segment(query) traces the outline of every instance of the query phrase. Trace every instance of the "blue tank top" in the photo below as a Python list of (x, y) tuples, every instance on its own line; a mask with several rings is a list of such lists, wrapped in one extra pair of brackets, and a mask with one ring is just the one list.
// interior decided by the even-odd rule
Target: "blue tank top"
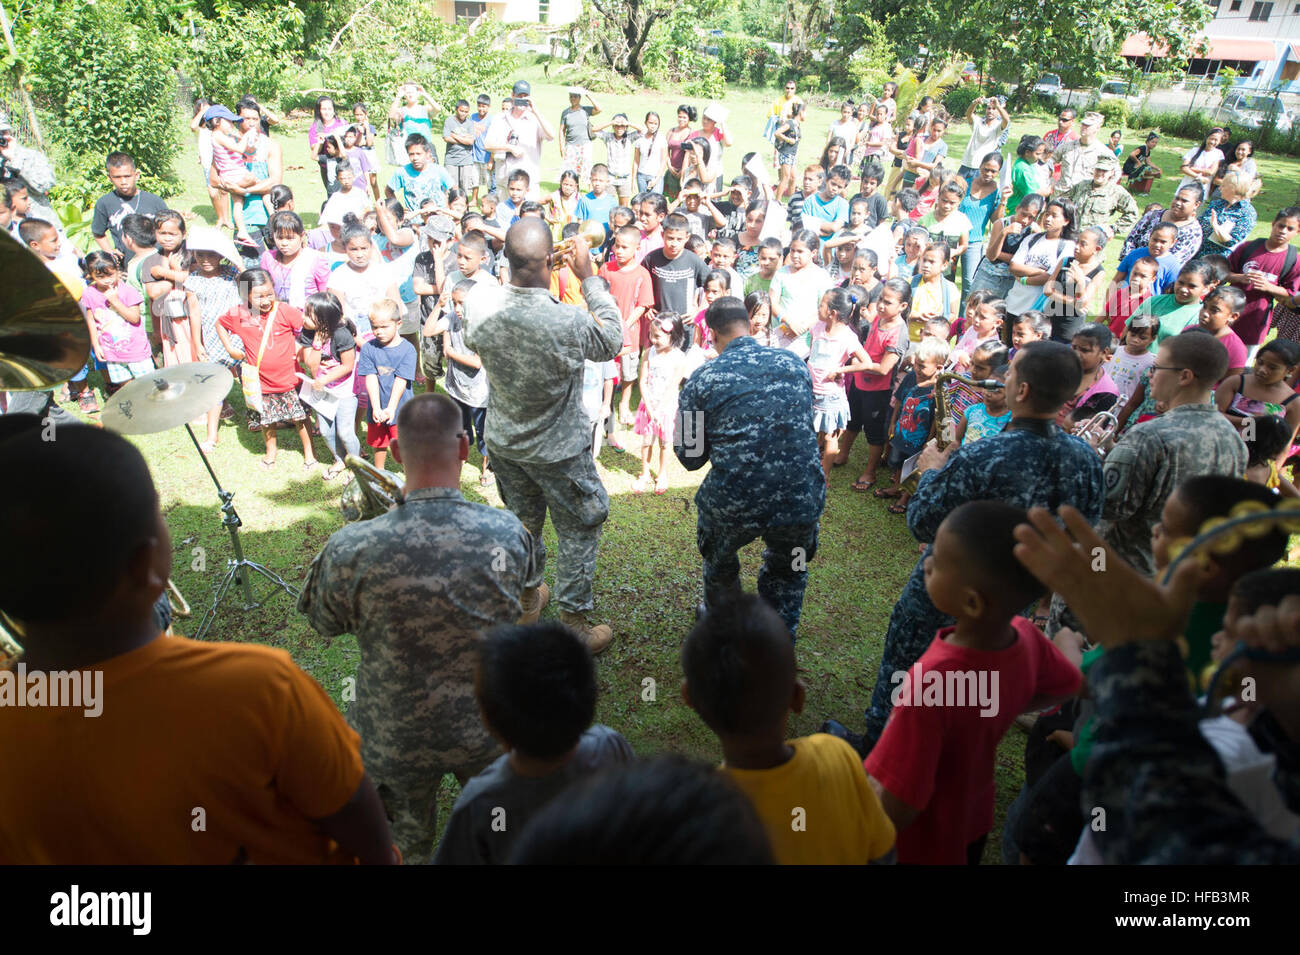
[(968, 407), (965, 411), (967, 425), (963, 438), (963, 446), (999, 433), (1004, 429), (1011, 419), (1012, 414), (1009, 408), (1003, 415), (994, 416), (989, 413), (984, 405), (980, 403)]

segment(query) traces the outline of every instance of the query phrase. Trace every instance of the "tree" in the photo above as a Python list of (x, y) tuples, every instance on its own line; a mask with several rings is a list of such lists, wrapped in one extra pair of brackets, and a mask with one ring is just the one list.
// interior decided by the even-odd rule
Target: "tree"
[(605, 62), (618, 73), (641, 79), (645, 78), (644, 54), (658, 28), (662, 27), (670, 17), (687, 13), (698, 23), (712, 16), (722, 7), (722, 0), (636, 0), (590, 0), (604, 21), (595, 24), (597, 46)]

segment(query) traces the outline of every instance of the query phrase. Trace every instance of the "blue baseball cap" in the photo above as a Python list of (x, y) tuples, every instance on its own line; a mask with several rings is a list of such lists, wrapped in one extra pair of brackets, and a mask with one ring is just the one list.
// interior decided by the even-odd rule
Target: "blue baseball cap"
[(240, 119), (226, 107), (218, 104), (210, 107), (203, 113), (203, 121), (208, 122), (214, 119), (226, 119), (236, 123)]

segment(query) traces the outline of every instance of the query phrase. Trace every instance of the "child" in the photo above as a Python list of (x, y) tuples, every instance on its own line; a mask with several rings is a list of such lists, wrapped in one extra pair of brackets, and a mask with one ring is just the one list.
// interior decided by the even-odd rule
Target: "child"
[[(720, 740), (724, 758), (723, 769), (754, 805), (768, 835), (776, 860), (783, 864), (866, 864), (892, 861), (894, 830), (869, 785), (859, 757), (847, 743), (825, 733), (787, 740), (789, 715), (803, 712), (806, 689), (798, 677), (793, 642), (780, 616), (756, 595), (740, 595), (710, 610), (694, 627), (682, 645), (683, 698)], [(791, 825), (796, 806), (806, 826)]]
[(568, 223), (581, 221), (576, 214), (580, 199), (578, 193), (578, 174), (571, 170), (564, 170), (561, 174), (557, 191), (543, 202), (544, 216), (556, 240), (560, 240), (563, 227)]
[(1147, 258), (1153, 259), (1158, 267), (1151, 281), (1151, 295), (1157, 295), (1166, 292), (1176, 280), (1182, 261), (1171, 251), (1177, 239), (1178, 228), (1170, 223), (1161, 223), (1151, 230), (1146, 246), (1135, 249), (1122, 259), (1112, 280), (1112, 285), (1119, 288), (1126, 280), (1131, 282), (1130, 271), (1137, 262)]
[[(642, 263), (652, 277), (655, 310), (659, 313), (671, 313), (677, 315), (693, 314), (697, 306), (698, 293), (707, 279), (710, 271), (702, 259), (686, 248), (689, 232), (685, 218), (675, 212), (663, 220), (663, 245), (645, 256)], [(647, 234), (643, 232), (641, 248), (644, 248)]]
[(1293, 443), (1300, 423), (1300, 396), (1287, 381), (1300, 365), (1300, 344), (1280, 339), (1274, 339), (1261, 347), (1255, 356), (1252, 374), (1230, 375), (1216, 389), (1216, 402), (1219, 408), (1236, 427), (1243, 430), (1253, 415), (1270, 414), (1283, 420), (1290, 430)]
[(634, 425), (634, 419), (630, 407), (631, 394), (638, 377), (640, 357), (647, 334), (646, 312), (654, 305), (653, 281), (649, 272), (636, 262), (636, 255), (641, 236), (640, 230), (631, 225), (625, 225), (615, 232), (611, 258), (600, 268), (599, 275), (609, 283), (610, 291), (619, 307), (623, 328), (623, 347), (618, 356), (620, 384), (620, 422), (626, 426)]
[[(221, 316), (240, 304), (239, 293), (236, 283), (239, 271), (237, 266), (227, 261), (219, 253), (197, 249), (192, 256), (191, 270), (183, 284), (185, 292), (192, 297), (192, 308), (198, 312), (201, 330), (199, 360), (220, 363), (238, 378), (238, 365), (230, 356), (223, 345), (217, 330), (217, 323)], [(206, 440), (199, 445), (206, 452), (211, 452), (218, 443), (219, 422), (234, 417), (234, 411), (225, 398), (208, 411)]]
[(604, 436), (608, 435), (611, 449), (622, 454), (626, 449), (617, 443), (615, 421), (613, 415), (613, 391), (619, 375), (617, 360), (602, 361), (585, 360), (582, 387), (582, 406), (591, 427), (592, 436), (591, 445), (593, 460), (598, 460)]
[(1129, 320), (1130, 325), (1138, 315), (1149, 315), (1158, 321), (1157, 337), (1149, 349), (1154, 352), (1165, 339), (1198, 322), (1202, 300), (1209, 290), (1212, 273), (1211, 268), (1199, 260), (1193, 260), (1182, 267), (1171, 293), (1156, 295), (1144, 301)]
[(889, 433), (891, 388), (897, 368), (908, 347), (907, 327), (911, 298), (910, 284), (898, 277), (881, 283), (881, 291), (875, 307), (875, 316), (863, 339), (863, 347), (875, 368), (855, 373), (850, 394), (850, 417), (840, 457), (847, 463), (849, 451), (858, 432), (863, 432), (869, 448), (865, 470), (851, 486), (854, 491), (867, 491), (875, 485), (877, 472)]
[[(622, 205), (616, 205), (610, 209), (606, 226), (608, 236), (600, 251), (600, 261), (604, 263), (608, 262), (612, 253), (614, 235), (620, 229), (630, 226), (637, 226), (637, 217), (632, 208)], [(634, 257), (635, 264), (640, 264), (641, 258)], [(640, 240), (638, 240), (638, 257), (640, 254)], [(641, 231), (638, 227), (638, 236)]]
[(1246, 303), (1246, 294), (1235, 286), (1228, 285), (1215, 288), (1202, 301), (1199, 317), (1199, 326), (1211, 332), (1228, 351), (1228, 369), (1225, 377), (1242, 374), (1248, 362), (1246, 346), (1234, 332), (1232, 326), (1239, 318)]
[(668, 485), (665, 467), (665, 447), (672, 445), (679, 389), (684, 375), (689, 337), (681, 315), (661, 311), (650, 327), (650, 346), (641, 367), (639, 386), (641, 396), (634, 431), (643, 436), (641, 475), (631, 484), (634, 494), (642, 494), (648, 489), (651, 472), (651, 461), (656, 445), (658, 450), (658, 472), (655, 494), (665, 494)]
[(743, 301), (750, 320), (750, 335), (763, 346), (770, 346), (774, 344), (774, 340), (771, 325), (770, 299), (767, 293), (763, 291), (756, 291), (748, 294)]
[(967, 301), (968, 326), (959, 338), (957, 344), (950, 357), (950, 362), (957, 374), (965, 374), (976, 348), (987, 342), (1001, 342), (1001, 330), (1006, 318), (1006, 306), (1004, 301), (995, 298), (985, 290), (975, 290)]
[(271, 216), (268, 226), (273, 242), (272, 247), (261, 253), (258, 266), (271, 274), (276, 291), (277, 299), (299, 309), (303, 308), (309, 296), (325, 291), (330, 279), (331, 268), (327, 257), (319, 251), (305, 247), (305, 229), (302, 219), (293, 211), (282, 209)]
[(841, 287), (857, 287), (862, 289), (863, 296), (857, 304), (861, 309), (865, 318), (869, 319), (874, 318), (876, 305), (883, 290), (883, 283), (878, 274), (878, 260), (875, 252), (869, 249), (858, 249), (853, 258), (849, 278)]
[(367, 176), (373, 198), (377, 201), (381, 196), (378, 185), (377, 174), (379, 166), (377, 155), (375, 150), (376, 130), (374, 126), (369, 120), (367, 107), (363, 102), (356, 102), (352, 109), (354, 124), (352, 128), (357, 133), (356, 147), (364, 157), (369, 169)]
[(1051, 323), (1041, 311), (1030, 310), (1017, 317), (1012, 329), (1011, 343), (1012, 347), (1009, 352), (1008, 361), (1013, 357), (1017, 350), (1029, 342), (1044, 340), (1048, 338), (1051, 332)]
[(1113, 335), (1122, 337), (1129, 319), (1140, 305), (1154, 294), (1155, 281), (1160, 267), (1156, 259), (1148, 255), (1135, 261), (1128, 272), (1128, 284), (1123, 286), (1112, 286), (1108, 292), (1101, 319), (1106, 322)]
[(199, 354), (202, 348), (202, 329), (197, 304), (191, 302), (182, 288), (190, 273), (190, 256), (185, 249), (185, 224), (180, 212), (169, 211), (155, 217), (158, 251), (141, 262), (141, 274), (162, 343), (163, 365), (167, 366), (200, 361)]
[(1057, 414), (1057, 424), (1068, 432), (1100, 412), (1112, 409), (1119, 397), (1118, 387), (1106, 372), (1105, 366), (1113, 339), (1105, 325), (1090, 323), (1076, 332), (1070, 344), (1080, 361), (1083, 374), (1074, 397), (1063, 405)]
[(360, 456), (360, 447), (356, 432), (357, 401), (354, 380), (358, 351), (354, 328), (344, 315), (342, 305), (334, 294), (326, 292), (309, 295), (304, 312), (304, 346), (300, 354), (300, 360), (316, 392), (327, 392), (335, 397), (337, 403), (331, 417), (317, 410), (318, 429), (334, 459), (332, 466), (322, 475), (325, 481), (331, 481), (346, 469), (344, 456), (339, 454), (338, 445), (342, 445), (345, 454)]
[(690, 235), (687, 239), (685, 249), (697, 256), (700, 260), (705, 262), (707, 269), (708, 248), (709, 248), (707, 240), (697, 235)]
[(1074, 335), (1087, 321), (1091, 321), (1103, 288), (1106, 284), (1103, 275), (1103, 251), (1107, 241), (1107, 233), (1099, 226), (1089, 226), (1080, 230), (1076, 239), (1073, 255), (1060, 262), (1049, 280), (1043, 287), (1044, 301), (1042, 308), (1052, 324), (1052, 340), (1059, 341), (1073, 340)]
[(124, 281), (121, 259), (117, 254), (97, 250), (87, 255), (84, 266), (86, 286), (81, 295), (80, 302), (89, 329), (92, 348), (96, 361), (105, 368), (106, 392), (111, 395), (128, 381), (151, 373), (154, 369), (148, 337), (142, 321), (141, 309), (144, 299), (140, 293)]
[(363, 335), (371, 331), (369, 313), (374, 303), (381, 299), (400, 301), (398, 286), (393, 280), (392, 270), (376, 249), (372, 233), (353, 216), (349, 214), (340, 235), (340, 240), (345, 256), (343, 264), (330, 273), (327, 290), (335, 294), (344, 305), (346, 315)]
[(1130, 324), (1121, 350), (1115, 352), (1105, 365), (1107, 373), (1115, 384), (1120, 397), (1117, 404), (1124, 405), (1137, 390), (1141, 379), (1155, 361), (1155, 354), (1149, 350), (1156, 333), (1156, 321), (1149, 316), (1143, 316)]
[[(221, 104), (209, 108), (204, 114), (206, 124), (210, 130), (213, 157), (209, 180), (215, 187), (229, 196), (234, 223), (235, 238), (252, 243), (244, 222), (242, 202), (225, 187), (224, 183), (243, 188), (254, 185), (257, 179), (245, 165), (246, 157), (250, 155), (254, 139), (260, 134), (260, 129), (252, 128), (237, 131), (234, 124), (240, 122), (239, 117)], [(266, 213), (272, 212), (268, 204)]]
[(710, 219), (701, 208), (703, 197), (703, 186), (699, 178), (692, 178), (686, 183), (676, 199), (668, 205), (669, 212), (678, 212), (687, 218), (691, 234), (706, 239)]
[(376, 188), (375, 200), (379, 198), (377, 191), (377, 172), (372, 160), (373, 150), (364, 148), (364, 132), (354, 124), (344, 131), (342, 141), (347, 165), (351, 170), (363, 194), (367, 192), (366, 187), (368, 183), (374, 183)]
[[(828, 486), (832, 463), (840, 453), (840, 439), (849, 422), (850, 410), (847, 392), (848, 375), (859, 372), (881, 373), (882, 367), (871, 360), (860, 344), (854, 324), (855, 310), (852, 296), (847, 289), (834, 288), (824, 294), (818, 306), (819, 321), (811, 329), (811, 346), (808, 363), (813, 385), (813, 427), (818, 436), (824, 475)], [(852, 357), (853, 363), (844, 364)]]
[(850, 275), (857, 248), (858, 235), (846, 230), (823, 244), (824, 249), (831, 254), (831, 261), (828, 273), (834, 285), (846, 287), (850, 284)]
[(950, 249), (945, 241), (937, 241), (928, 244), (920, 258), (917, 274), (912, 277), (911, 284), (913, 290), (911, 316), (909, 327), (911, 341), (918, 341), (920, 337), (920, 324), (931, 318), (944, 318), (950, 325), (955, 321), (960, 300), (960, 294), (955, 284), (943, 277), (950, 259)]
[(592, 166), (590, 175), (591, 191), (580, 198), (574, 215), (578, 221), (595, 221), (604, 223), (610, 220), (611, 213), (619, 204), (617, 195), (609, 192), (609, 169), (604, 163)]
[(746, 279), (744, 289), (746, 296), (758, 292), (770, 293), (771, 284), (781, 264), (784, 252), (781, 241), (775, 237), (769, 236), (760, 242), (757, 255), (757, 271)]
[[(340, 166), (337, 176), (338, 189), (326, 200), (326, 207), (335, 214), (330, 218), (340, 218), (349, 212), (359, 218), (364, 218), (373, 207), (370, 197), (364, 186), (356, 187), (357, 178), (351, 166), (345, 163)], [(322, 217), (326, 216), (326, 210), (322, 209)]]
[(727, 286), (725, 294), (735, 297), (741, 297), (743, 288), (743, 281), (734, 268), (737, 256), (736, 242), (731, 236), (720, 236), (714, 239), (710, 253), (709, 263), (713, 269), (722, 273), (727, 277)]
[(918, 222), (918, 227), (925, 229), (933, 242), (941, 240), (949, 244), (951, 259), (944, 278), (952, 279), (955, 275), (955, 263), (966, 251), (972, 226), (968, 217), (958, 209), (965, 195), (966, 185), (959, 180), (950, 180), (939, 188), (939, 194), (932, 211), (921, 217)]
[[(404, 149), (410, 162), (396, 171), (385, 188), (385, 197), (397, 198), (408, 211), (418, 211), (426, 199), (432, 198), (437, 206), (444, 207), (446, 203), (446, 191), (455, 184), (444, 168), (437, 163), (436, 156), (429, 141), (420, 133), (414, 133), (406, 137)], [(520, 171), (523, 176), (523, 194), (528, 193), (528, 174)]]
[(1061, 700), (1076, 692), (1082, 680), (1078, 670), (1019, 611), (1044, 593), (1042, 586), (1013, 555), (1015, 527), (1028, 518), (1024, 510), (994, 501), (974, 501), (958, 507), (941, 523), (925, 565), (925, 588), (937, 609), (956, 618), (955, 626), (940, 629), (929, 647), (908, 673), (895, 673), (895, 708), (881, 738), (865, 762), (867, 772), (899, 834), (899, 862), (911, 864), (978, 864), (993, 820), (995, 758), (998, 742), (1019, 713)]
[(694, 347), (703, 350), (707, 358), (717, 357), (713, 347), (712, 333), (705, 322), (705, 316), (710, 305), (719, 298), (727, 294), (727, 275), (720, 271), (714, 270), (709, 272), (704, 285), (702, 306), (693, 319), (693, 339)]
[[(957, 416), (955, 437), (957, 445), (963, 446), (1002, 432), (1012, 419), (1004, 387), (980, 387), (982, 401), (969, 406)], [(994, 369), (990, 378), (1004, 384), (1009, 365), (1003, 364)]]
[[(805, 167), (802, 176), (802, 188), (793, 192), (789, 197), (786, 207), (788, 220), (792, 230), (798, 230), (804, 228), (802, 223), (803, 207), (808, 198), (814, 196), (821, 188), (826, 174), (819, 164), (812, 164)], [(782, 198), (778, 190), (778, 201)]]
[(1289, 452), (1291, 432), (1283, 420), (1273, 415), (1254, 415), (1254, 440), (1248, 443), (1248, 466), (1244, 476), (1246, 480), (1263, 485), (1283, 497), (1294, 498), (1300, 497), (1300, 493), (1292, 482), (1281, 473), (1277, 462)]
[(519, 626), (500, 626), (479, 641), (475, 694), (482, 721), (506, 753), (463, 785), (432, 861), (436, 864), (504, 864), (530, 819), (575, 781), (590, 776), (603, 767), (630, 763), (635, 755), (622, 735), (602, 724), (593, 724), (597, 688), (591, 652), (568, 628), (553, 622)]
[(800, 230), (792, 236), (789, 249), (789, 266), (778, 271), (771, 284), (770, 291), (773, 322), (778, 325), (778, 340), (780, 345), (805, 358), (809, 351), (808, 332), (817, 319), (818, 308), (823, 293), (832, 285), (829, 274), (813, 263), (819, 242), (817, 235), (809, 230)]
[(398, 335), (400, 307), (394, 298), (380, 298), (371, 304), (367, 321), (374, 338), (361, 346), (356, 374), (364, 378), (366, 393), (368, 398), (367, 445), (374, 449), (375, 467), (382, 469), (386, 460), (387, 448), (397, 438), (396, 417), (401, 408), (410, 398), (418, 364), (415, 347)]
[(884, 176), (883, 168), (874, 162), (868, 161), (862, 163), (860, 175), (860, 191), (851, 201), (851, 221), (853, 203), (862, 202), (866, 204), (866, 217), (865, 224), (869, 232), (889, 217), (889, 204), (879, 190)]
[(934, 429), (934, 388), (937, 377), (948, 358), (949, 348), (945, 340), (927, 336), (918, 343), (913, 354), (914, 368), (905, 375), (895, 392), (894, 411), (890, 428), (889, 452), (885, 463), (892, 473), (891, 487), (874, 489), (873, 496), (884, 499), (897, 499), (887, 508), (891, 513), (906, 514), (910, 494), (902, 489), (902, 469), (907, 460), (919, 452), (929, 440)]
[(894, 274), (899, 277), (911, 281), (918, 272), (921, 258), (929, 242), (929, 235), (926, 230), (918, 228), (908, 228), (905, 233), (901, 253), (896, 257), (894, 265)]
[(489, 389), (488, 381), (480, 357), (465, 344), (465, 300), (477, 283), (465, 277), (451, 287), (451, 306), (447, 314), (442, 349), (447, 363), (446, 392), (461, 408), (463, 428), (481, 457), (480, 486), (487, 487), (493, 480), (485, 443), (485, 426)]
[(1279, 303), (1295, 308), (1300, 290), (1300, 266), (1297, 262), (1297, 249), (1289, 244), (1300, 231), (1300, 207), (1293, 206), (1281, 209), (1275, 217), (1268, 238), (1247, 241), (1236, 247), (1228, 256), (1231, 273), (1227, 281), (1246, 292), (1246, 304), (1233, 329), (1249, 349), (1254, 350), (1267, 336), (1274, 304)]
[[(140, 214), (129, 214), (123, 218), (121, 226), (121, 244), (125, 247), (123, 271), (123, 279), (148, 303), (142, 264), (157, 252), (156, 225), (153, 217)], [(152, 347), (158, 345), (156, 323), (152, 322), (147, 326)]]
[[(774, 133), (776, 149), (776, 161), (779, 177), (776, 192), (776, 201), (795, 196), (794, 175), (799, 144), (802, 137), (802, 125), (804, 117), (804, 107), (800, 102), (792, 106), (789, 118), (778, 125)], [(804, 172), (804, 196), (809, 195), (807, 170)], [(792, 208), (790, 212), (793, 220), (796, 210)]]
[[(317, 465), (306, 422), (307, 417), (298, 396), (298, 379), (295, 365), (296, 337), (303, 327), (303, 314), (291, 306), (277, 301), (271, 276), (263, 269), (249, 269), (239, 275), (238, 283), (246, 301), (222, 315), (216, 326), (221, 343), (232, 360), (243, 363), (248, 426), (251, 432), (262, 431), (267, 454), (259, 463), (264, 470), (273, 469), (277, 454), (276, 427), (283, 422), (291, 422), (295, 427), (302, 443), (305, 470), (311, 472)], [(257, 386), (246, 380), (255, 377)]]

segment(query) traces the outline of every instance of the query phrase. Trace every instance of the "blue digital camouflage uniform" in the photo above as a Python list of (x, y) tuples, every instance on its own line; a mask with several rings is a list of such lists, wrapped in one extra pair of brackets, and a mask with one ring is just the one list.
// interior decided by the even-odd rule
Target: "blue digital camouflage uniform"
[(480, 356), (490, 387), (485, 426), (488, 455), (503, 502), (518, 517), (537, 542), (536, 572), (526, 583), (530, 589), (542, 584), (546, 555), (541, 536), (548, 508), (558, 539), (556, 599), (561, 611), (585, 613), (593, 608), (593, 582), (601, 527), (608, 516), (608, 498), (591, 455), (592, 427), (581, 403), (585, 361), (609, 361), (622, 349), (623, 333), (619, 308), (601, 278), (591, 277), (581, 283), (587, 308), (559, 304), (547, 290), (480, 284), (466, 301), (466, 345)]
[[(941, 470), (925, 472), (921, 477), (907, 512), (909, 528), (918, 541), (931, 545), (941, 523), (952, 510), (972, 500), (994, 500), (1022, 508), (1044, 507), (1054, 511), (1064, 503), (1075, 507), (1094, 525), (1101, 516), (1104, 493), (1101, 462), (1096, 450), (1052, 424), (1045, 437), (1038, 425), (1010, 430), (958, 449)], [(930, 551), (928, 545), (908, 580), (892, 612), (872, 700), (866, 715), (866, 740), (871, 744), (880, 737), (891, 711), (892, 673), (908, 671), (931, 643), (937, 629), (955, 621), (935, 608), (925, 588), (923, 564)]]
[(706, 605), (715, 603), (728, 592), (740, 589), (737, 550), (761, 536), (766, 546), (757, 591), (782, 615), (793, 637), (796, 633), (807, 579), (807, 564), (816, 554), (819, 519), (825, 504), (825, 481), (813, 428), (812, 383), (806, 364), (790, 351), (766, 347), (748, 336), (734, 339), (719, 356), (696, 370), (681, 389), (674, 451), (687, 470), (697, 470), (709, 461), (713, 465), (696, 495), (698, 517), (697, 542), (702, 557)]
[(353, 633), (360, 649), (354, 700), (347, 709), (347, 721), (361, 734), (363, 763), (385, 802), (395, 840), (408, 862), (427, 861), (436, 832), (437, 793), (444, 774), (472, 777), (500, 753), (481, 722), (473, 690), (478, 641), (487, 629), (517, 620), (524, 583), (535, 573), (534, 543), (518, 519), (507, 511), (469, 502), (454, 488), (419, 488), (408, 493), (405, 502), (384, 515), (345, 526), (333, 534), (311, 566), (297, 607), (323, 636)]
[[(1185, 664), (1177, 644), (1167, 641), (1140, 641), (1108, 649), (1089, 671), (1088, 683), (1096, 705), (1094, 745), (1083, 778), (1082, 807), (1095, 820), (1094, 808), (1105, 809), (1105, 826), (1091, 833), (1107, 864), (1300, 864), (1300, 836), (1287, 843), (1266, 833), (1225, 782), (1223, 763), (1198, 728), (1199, 714), (1190, 695)], [(1274, 781), (1289, 809), (1300, 813), (1300, 767), (1295, 764), (1294, 744), (1281, 753)]]

